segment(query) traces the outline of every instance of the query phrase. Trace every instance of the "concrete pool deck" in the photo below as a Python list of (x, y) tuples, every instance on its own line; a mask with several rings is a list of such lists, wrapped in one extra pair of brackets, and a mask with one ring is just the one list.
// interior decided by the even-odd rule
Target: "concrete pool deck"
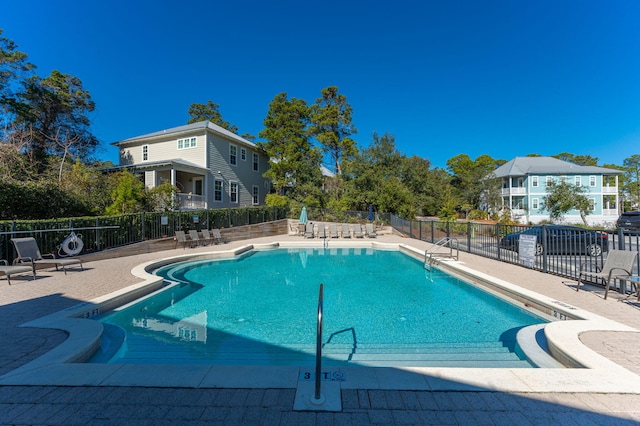
[[(5, 279), (0, 281), (0, 309), (2, 345), (0, 354), (0, 423), (41, 424), (63, 424), (95, 422), (118, 423), (142, 420), (147, 423), (193, 421), (244, 424), (330, 424), (337, 423), (434, 424), (500, 424), (508, 421), (517, 424), (557, 423), (574, 424), (633, 424), (640, 421), (640, 406), (637, 402), (640, 382), (640, 305), (633, 298), (626, 300), (613, 291), (607, 300), (601, 299), (601, 289), (588, 287), (578, 293), (570, 280), (463, 253), (459, 260), (465, 267), (509, 282), (623, 325), (620, 331), (590, 331), (580, 334), (579, 339), (595, 358), (604, 357), (613, 367), (606, 371), (593, 370), (591, 377), (573, 378), (591, 370), (582, 369), (541, 371), (526, 369), (519, 373), (522, 387), (504, 390), (504, 383), (513, 380), (513, 372), (487, 369), (481, 376), (461, 368), (445, 375), (432, 368), (425, 374), (408, 370), (377, 369), (375, 374), (363, 373), (364, 369), (347, 371), (347, 379), (336, 391), (340, 408), (338, 412), (298, 411), (295, 392), (302, 393), (297, 373), (292, 375), (288, 367), (274, 375), (248, 370), (243, 374), (230, 367), (178, 368), (172, 378), (158, 375), (157, 369), (121, 366), (106, 366), (106, 376), (94, 383), (90, 372), (73, 365), (45, 368), (38, 374), (18, 375), (17, 370), (66, 341), (66, 334), (59, 330), (19, 327), (25, 323), (104, 296), (140, 282), (131, 272), (134, 267), (153, 260), (193, 253), (229, 250), (252, 243), (265, 244), (274, 241), (302, 242), (300, 237), (279, 236), (190, 249), (181, 249), (93, 261), (85, 255), (85, 271), (59, 272), (49, 269), (39, 271), (35, 281), (26, 276), (15, 276), (10, 287)], [(424, 251), (430, 244), (386, 234), (376, 239), (379, 243), (408, 244)], [(141, 377), (145, 378), (144, 387), (126, 385), (138, 385)], [(304, 242), (322, 246), (319, 240)], [(50, 379), (57, 375), (61, 379), (56, 383)]]

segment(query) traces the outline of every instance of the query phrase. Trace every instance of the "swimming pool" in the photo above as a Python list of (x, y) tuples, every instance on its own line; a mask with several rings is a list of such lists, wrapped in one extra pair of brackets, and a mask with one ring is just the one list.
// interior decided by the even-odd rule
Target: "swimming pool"
[(541, 317), (489, 294), (452, 276), (439, 271), (426, 271), (421, 262), (396, 250), (384, 250), (372, 248), (290, 248), (252, 251), (236, 258), (224, 260), (209, 259), (177, 263), (159, 269), (156, 273), (173, 283), (161, 292), (99, 318), (105, 327), (101, 348), (91, 362), (132, 363), (198, 363), (228, 365), (311, 365), (315, 355), (316, 314), (319, 284), (324, 283), (324, 365), (504, 367), (532, 367), (524, 358), (517, 356), (516, 332), (526, 326), (547, 322)]

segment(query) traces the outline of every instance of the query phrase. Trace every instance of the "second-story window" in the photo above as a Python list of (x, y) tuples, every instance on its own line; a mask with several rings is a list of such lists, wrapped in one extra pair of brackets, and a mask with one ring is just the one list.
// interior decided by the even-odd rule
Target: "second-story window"
[(237, 165), (237, 146), (235, 145), (230, 145), (229, 148), (229, 164), (233, 165)]
[(253, 156), (253, 171), (259, 171), (259, 158), (258, 154), (254, 153)]
[(589, 186), (591, 187), (595, 187), (596, 185), (596, 176), (590, 176), (589, 179)]
[(186, 138), (178, 139), (177, 144), (177, 149), (182, 150), (180, 149), (184, 149), (193, 148), (197, 146), (197, 138), (195, 137), (189, 137), (191, 138)]
[(582, 185), (581, 182), (581, 176), (574, 176), (574, 184), (576, 187), (580, 187)]
[(546, 176), (546, 183), (545, 181), (546, 187), (549, 187), (553, 185), (553, 177), (551, 176)]
[(246, 161), (247, 156), (247, 152), (245, 148), (241, 148), (241, 159), (242, 161)]
[(538, 176), (532, 176), (532, 187), (538, 187), (539, 185), (539, 181)]
[(143, 145), (142, 148), (142, 161), (147, 161), (148, 159), (148, 145)]

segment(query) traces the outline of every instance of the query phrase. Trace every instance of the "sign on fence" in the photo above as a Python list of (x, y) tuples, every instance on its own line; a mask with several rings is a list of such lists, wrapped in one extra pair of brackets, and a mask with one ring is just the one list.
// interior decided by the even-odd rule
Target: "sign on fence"
[(522, 265), (526, 267), (533, 268), (535, 265), (535, 258), (537, 239), (536, 235), (526, 235), (522, 234), (524, 235), (520, 235), (519, 242), (519, 258)]

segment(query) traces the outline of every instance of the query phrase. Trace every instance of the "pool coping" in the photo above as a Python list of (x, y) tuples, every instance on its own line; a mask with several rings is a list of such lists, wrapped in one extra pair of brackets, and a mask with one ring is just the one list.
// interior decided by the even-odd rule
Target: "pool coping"
[[(302, 382), (303, 373), (314, 367), (272, 367), (250, 366), (90, 364), (82, 363), (97, 347), (102, 329), (101, 323), (87, 320), (104, 311), (161, 288), (163, 279), (148, 272), (152, 269), (179, 261), (236, 256), (252, 249), (285, 248), (323, 248), (322, 241), (286, 241), (266, 244), (249, 244), (230, 250), (193, 253), (159, 259), (143, 263), (133, 268), (131, 273), (143, 280), (136, 284), (21, 325), (25, 327), (51, 328), (65, 331), (70, 335), (63, 343), (42, 356), (0, 377), (0, 385), (113, 386), (143, 386), (205, 388), (297, 388)], [(545, 332), (550, 351), (565, 363), (583, 368), (538, 368), (534, 369), (403, 367), (332, 367), (324, 369), (343, 372), (347, 380), (338, 382), (341, 389), (379, 389), (470, 391), (539, 392), (591, 392), (640, 393), (640, 377), (580, 343), (579, 334), (588, 331), (639, 331), (630, 327), (466, 267), (463, 262), (443, 258), (436, 267), (491, 287), (499, 293), (514, 295), (525, 303), (529, 301), (550, 310), (558, 316), (572, 321), (556, 321), (546, 325)], [(332, 248), (342, 247), (392, 249), (400, 250), (419, 259), (424, 259), (424, 252), (408, 244), (365, 241), (332, 242)]]

